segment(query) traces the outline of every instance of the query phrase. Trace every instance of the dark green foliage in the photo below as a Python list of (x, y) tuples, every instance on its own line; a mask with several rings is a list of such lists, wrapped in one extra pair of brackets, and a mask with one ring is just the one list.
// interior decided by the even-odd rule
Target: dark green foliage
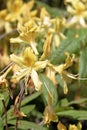
[[(50, 59), (51, 63), (55, 64), (59, 64), (63, 62), (66, 56), (65, 57), (65, 52), (69, 52), (71, 54), (80, 54), (80, 51), (84, 49), (87, 45), (87, 41), (86, 43), (87, 37), (87, 29), (82, 29), (84, 28), (80, 29), (76, 29), (78, 30), (72, 29), (68, 30), (66, 34), (67, 37), (65, 41), (64, 39), (60, 44), (60, 45), (56, 50), (56, 51), (51, 54)], [(78, 35), (77, 37), (75, 36)]]

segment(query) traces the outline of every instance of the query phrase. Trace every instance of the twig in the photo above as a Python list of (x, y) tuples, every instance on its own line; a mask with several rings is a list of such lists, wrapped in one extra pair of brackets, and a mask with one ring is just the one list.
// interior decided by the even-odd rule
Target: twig
[(17, 28), (14, 29), (7, 33), (5, 33), (1, 35), (0, 36), (0, 40), (7, 36), (8, 35), (12, 33), (17, 31)]
[(8, 130), (8, 126), (7, 119), (7, 112), (5, 102), (3, 98), (2, 102), (4, 107), (5, 117), (6, 129), (7, 130)]
[[(20, 81), (20, 86), (21, 90), (19, 94), (19, 98), (18, 107), (19, 112), (20, 110), (21, 105), (21, 101), (22, 101), (25, 90), (24, 84), (23, 81)], [(16, 123), (15, 130), (17, 130), (18, 129), (18, 125), (19, 117), (16, 117)]]

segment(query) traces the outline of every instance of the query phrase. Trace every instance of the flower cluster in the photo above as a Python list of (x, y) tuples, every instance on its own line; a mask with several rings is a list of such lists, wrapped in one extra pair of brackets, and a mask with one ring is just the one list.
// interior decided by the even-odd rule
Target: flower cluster
[[(60, 64), (53, 64), (50, 59), (50, 57), (55, 50), (57, 50), (63, 40), (67, 39), (67, 37), (64, 32), (65, 31), (70, 27), (73, 27), (73, 25), (77, 25), (74, 27), (87, 27), (86, 21), (87, 15), (87, 1), (86, 3), (82, 0), (83, 1), (77, 0), (65, 0), (65, 4), (68, 12), (71, 15), (68, 19), (56, 17), (54, 18), (49, 14), (45, 7), (38, 9), (40, 7), (36, 8), (35, 7), (35, 2), (36, 1), (32, 0), (26, 3), (22, 0), (8, 0), (7, 4), (7, 8), (0, 11), (0, 31), (4, 32), (8, 35), (9, 32), (15, 29), (16, 26), (17, 35), (14, 35), (10, 38), (9, 38), (11, 49), (12, 49), (12, 46), (19, 45), (17, 47), (18, 53), (13, 50), (11, 51), (10, 58), (8, 55), (9, 51), (8, 47), (9, 48), (8, 42), (2, 42), (4, 43), (4, 47), (5, 49), (2, 56), (0, 51), (0, 57), (1, 61), (0, 65), (2, 68), (7, 65), (11, 60), (11, 66), (7, 68), (6, 72), (0, 76), (0, 88), (2, 84), (6, 85), (6, 87), (8, 87), (8, 83), (6, 77), (9, 72), (12, 71), (11, 77), (10, 80), (11, 83), (16, 85), (18, 83), (22, 80), (24, 84), (25, 89), (29, 89), (32, 85), (32, 91), (38, 91), (42, 92), (43, 86), (43, 84), (40, 78), (39, 74), (43, 73), (53, 84), (57, 90), (59, 85), (55, 75), (59, 75), (62, 81), (63, 85), (63, 90), (64, 94), (67, 94), (68, 92), (67, 78), (72, 79), (76, 79), (78, 78), (74, 75), (68, 72), (68, 69), (72, 66), (74, 61), (76, 60), (75, 58), (75, 54), (70, 54), (69, 52), (65, 52), (64, 57), (65, 55), (65, 60)], [(48, 93), (48, 101), (45, 108), (44, 113), (44, 123), (48, 124), (52, 121), (58, 121), (58, 116), (57, 118), (56, 113), (53, 105), (52, 102), (53, 95), (47, 89)], [(17, 101), (15, 104), (16, 111), (12, 112), (18, 117), (26, 116), (16, 108), (18, 106), (16, 106), (20, 97), (16, 97)], [(74, 125), (70, 125), (68, 130), (79, 130), (79, 128), (78, 127)], [(62, 128), (62, 129), (66, 130), (66, 127), (61, 123), (58, 124), (58, 129)]]

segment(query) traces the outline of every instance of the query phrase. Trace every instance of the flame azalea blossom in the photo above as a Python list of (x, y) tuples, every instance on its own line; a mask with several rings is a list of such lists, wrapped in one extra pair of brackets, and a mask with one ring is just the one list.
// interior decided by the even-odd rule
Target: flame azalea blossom
[[(7, 8), (0, 11), (0, 27), (1, 29), (6, 28), (8, 27), (7, 23), (11, 24), (9, 25), (12, 26), (12, 22), (17, 22), (23, 24), (32, 18), (36, 16), (37, 12), (37, 10), (35, 10), (31, 11), (32, 7), (33, 9), (34, 4), (34, 0), (32, 0), (27, 3), (23, 2), (23, 0), (13, 0), (15, 1), (11, 0), (8, 0), (7, 3)], [(12, 30), (12, 27), (11, 28)]]
[(17, 1), (19, 0), (12, 1), (14, 0), (9, 0), (7, 4), (7, 8), (9, 12), (7, 16), (6, 15), (6, 20), (11, 21), (13, 22), (17, 20), (18, 22), (23, 23), (28, 20), (30, 20), (28, 19), (32, 17), (30, 16), (33, 16), (34, 14), (33, 12), (33, 15), (32, 15), (32, 11), (31, 10), (34, 4), (34, 0), (29, 1), (31, 2), (26, 3), (22, 2), (24, 1), (22, 0)]
[(66, 53), (67, 57), (65, 63), (66, 64), (62, 64), (58, 66), (56, 66), (52, 64), (48, 63), (48, 66), (52, 68), (53, 69), (55, 73), (57, 73), (61, 76), (64, 86), (64, 94), (67, 94), (68, 90), (67, 85), (65, 78), (65, 76), (69, 77), (70, 79), (71, 75), (69, 76), (68, 72), (64, 71), (71, 66), (74, 60), (75, 56), (74, 54), (71, 58), (69, 54), (70, 53)]
[(25, 23), (24, 26), (20, 24), (18, 24), (18, 28), (19, 34), (20, 36), (16, 38), (12, 38), (10, 39), (11, 43), (16, 43), (14, 42), (18, 43), (22, 43), (21, 42), (29, 44), (32, 48), (35, 54), (38, 54), (38, 51), (37, 51), (35, 39), (38, 32), (38, 27), (36, 23), (32, 20), (30, 20), (30, 21)]
[(20, 66), (21, 70), (20, 68), (19, 71), (15, 72), (12, 78), (13, 81), (17, 82), (22, 78), (27, 76), (31, 76), (31, 78), (35, 86), (35, 90), (39, 91), (41, 90), (41, 86), (42, 84), (39, 78), (37, 71), (38, 71), (45, 68), (48, 62), (48, 60), (42, 61), (38, 61), (36, 56), (33, 51), (30, 47), (27, 47), (24, 51), (22, 56), (20, 56), (20, 57), (13, 54), (10, 56), (11, 60), (19, 66)]
[[(70, 0), (65, 0), (65, 4), (67, 5), (67, 11), (73, 16), (69, 22), (68, 24), (67, 22), (68, 26), (70, 26), (76, 23), (80, 23), (81, 26), (86, 27), (85, 17), (86, 19), (87, 17), (87, 7), (84, 3), (79, 0), (74, 0), (76, 1)], [(71, 5), (68, 5), (69, 2)], [(77, 5), (78, 5), (78, 6), (77, 7)]]

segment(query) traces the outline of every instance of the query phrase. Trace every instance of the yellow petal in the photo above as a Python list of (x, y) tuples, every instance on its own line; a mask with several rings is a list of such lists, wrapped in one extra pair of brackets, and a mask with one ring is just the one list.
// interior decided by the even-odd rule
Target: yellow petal
[(37, 59), (36, 55), (34, 54), (32, 49), (30, 47), (26, 47), (28, 48), (25, 48), (23, 55), (24, 63), (26, 66), (30, 66), (34, 65), (34, 64)]
[(62, 75), (63, 86), (64, 94), (67, 94), (68, 93), (68, 89), (66, 81)]
[(66, 69), (71, 66), (75, 58), (75, 57), (74, 53), (71, 58), (70, 55), (67, 51), (66, 53), (65, 53), (67, 57), (65, 61), (64, 68), (65, 69)]
[(35, 20), (30, 20), (23, 25), (25, 26), (23, 26), (20, 24), (18, 24), (18, 29), (20, 34), (20, 38), (24, 41), (28, 43), (30, 43), (36, 40), (35, 39), (35, 38), (37, 34), (38, 28), (35, 22), (33, 21)]
[(71, 6), (67, 6), (67, 11), (72, 14), (75, 14), (76, 12)]
[(42, 8), (41, 10), (40, 17), (41, 19), (45, 19), (43, 18), (47, 16), (50, 17), (50, 16), (48, 12), (47, 12), (46, 8)]
[(22, 43), (24, 41), (19, 37), (15, 37), (17, 38), (12, 38), (10, 39), (10, 43)]
[(47, 64), (48, 64), (48, 60), (44, 60), (46, 61), (39, 61), (35, 62), (34, 66), (33, 66), (35, 70), (40, 70), (46, 68)]
[(40, 59), (40, 60), (44, 60), (43, 59), (48, 57), (50, 54), (51, 50), (52, 38), (53, 36), (50, 32), (47, 36), (46, 40), (43, 47), (43, 51), (44, 51)]
[(37, 73), (34, 69), (32, 69), (31, 76), (32, 79), (35, 87), (36, 92), (37, 91), (41, 91), (42, 86), (41, 88), (41, 86), (42, 84)]
[(26, 65), (24, 63), (23, 57), (17, 56), (15, 54), (11, 54), (10, 57), (11, 61), (12, 61), (21, 67), (26, 67)]
[(11, 82), (16, 83), (18, 83), (20, 79), (21, 79), (27, 75), (29, 75), (31, 68), (23, 68), (25, 69), (21, 69), (18, 71), (14, 72), (14, 73), (11, 79)]

